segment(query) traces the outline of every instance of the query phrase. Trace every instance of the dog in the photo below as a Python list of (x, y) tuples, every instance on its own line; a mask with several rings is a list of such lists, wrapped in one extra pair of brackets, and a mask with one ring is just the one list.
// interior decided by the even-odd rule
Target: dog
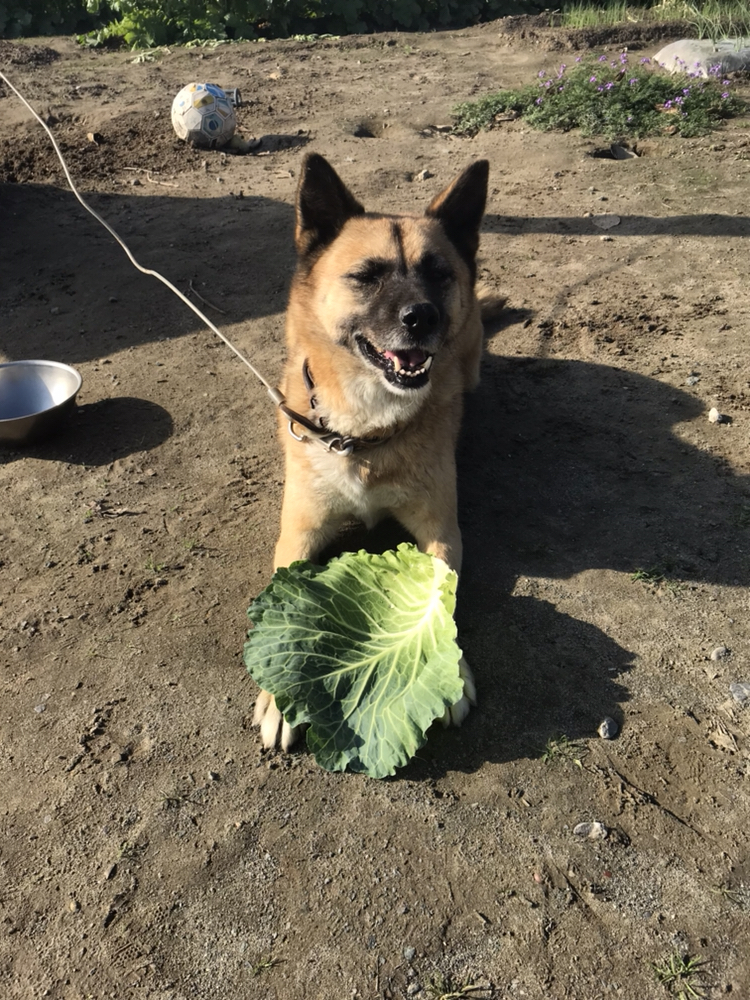
[[(326, 160), (318, 154), (306, 155), (297, 189), (295, 239), (298, 261), (290, 292), (286, 326), (287, 350), (280, 420), (286, 470), (280, 533), (275, 552), (275, 568), (316, 557), (352, 517), (370, 527), (389, 514), (413, 535), (420, 549), (445, 561), (457, 573), (461, 568), (462, 544), (457, 518), (455, 451), (462, 417), (464, 392), (477, 387), (483, 343), (483, 314), (475, 286), (479, 230), (486, 204), (489, 164), (485, 159), (474, 162), (430, 202), (422, 216), (367, 213)], [(284, 721), (269, 692), (260, 692), (252, 721), (259, 726), (263, 747), (288, 749), (299, 734)], [(464, 695), (446, 714), (445, 723), (461, 724), (475, 700), (475, 687), (469, 667), (461, 660)], [(488, 297), (484, 304), (485, 317), (503, 304)]]

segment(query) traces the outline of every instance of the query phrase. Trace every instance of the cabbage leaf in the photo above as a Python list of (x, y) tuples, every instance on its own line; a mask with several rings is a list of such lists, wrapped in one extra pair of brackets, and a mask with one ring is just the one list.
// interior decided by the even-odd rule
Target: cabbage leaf
[(460, 651), (453, 617), (457, 578), (443, 561), (420, 552), (414, 545), (401, 544), (396, 551), (346, 553), (321, 567), (304, 561), (277, 570), (271, 582), (247, 610), (252, 624), (244, 654), (247, 670), (261, 687), (272, 693), (287, 722), (293, 726), (309, 724), (306, 743), (320, 765), (331, 771), (347, 769), (378, 778), (390, 775), (409, 760), (424, 743), (429, 725), (461, 698), (463, 686), (459, 673)]

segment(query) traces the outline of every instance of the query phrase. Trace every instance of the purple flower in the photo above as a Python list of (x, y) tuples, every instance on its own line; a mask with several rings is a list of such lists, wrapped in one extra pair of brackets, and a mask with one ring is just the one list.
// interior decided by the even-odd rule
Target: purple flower
[(611, 81), (606, 84), (606, 90), (609, 90), (613, 88), (614, 84), (612, 81)]
[(597, 89), (598, 92), (602, 92), (604, 88), (602, 86), (598, 86)]
[(581, 62), (583, 57), (582, 56), (578, 56), (575, 61), (576, 63), (580, 63)]
[(631, 78), (629, 81), (629, 85), (632, 86), (636, 85), (638, 82), (637, 78)]
[(728, 80), (723, 80), (722, 83), (723, 86), (728, 86), (730, 85), (730, 81)]
[(687, 96), (690, 94), (690, 89), (689, 87), (683, 89), (682, 93)]
[(633, 120), (633, 116), (631, 115), (627, 117), (626, 121), (629, 122)]
[(628, 59), (628, 55), (626, 51), (624, 51), (620, 53), (619, 59), (622, 64), (623, 64), (627, 63)]
[(649, 64), (651, 60), (650, 59), (649, 57), (642, 57), (640, 60), (640, 64)]
[(683, 99), (681, 96), (677, 96), (674, 100), (674, 104), (679, 105), (683, 104)]
[(542, 97), (538, 97), (535, 102), (537, 105), (541, 105), (543, 100)]
[(672, 107), (672, 101), (670, 100), (664, 103), (664, 109), (668, 109)]
[(728, 98), (729, 98), (730, 95), (729, 92), (725, 92), (721, 94), (721, 99), (724, 100)]
[(567, 67), (566, 64), (561, 64), (561, 65), (558, 71), (558, 78), (562, 77)]
[(605, 55), (600, 56), (598, 60), (600, 62), (605, 62), (607, 59), (606, 53)]
[(544, 77), (545, 73), (545, 71), (544, 70), (540, 70), (538, 74), (538, 76), (540, 79)]
[(552, 80), (548, 80), (545, 84), (545, 88), (549, 88), (551, 85)]
[(590, 84), (591, 83), (595, 83), (597, 81), (597, 77), (594, 75), (592, 75), (589, 79)]

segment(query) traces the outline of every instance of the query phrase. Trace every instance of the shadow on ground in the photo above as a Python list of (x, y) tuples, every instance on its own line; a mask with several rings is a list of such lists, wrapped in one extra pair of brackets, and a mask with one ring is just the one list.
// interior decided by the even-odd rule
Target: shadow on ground
[[(0, 338), (0, 348), (12, 360), (42, 356), (75, 364), (149, 342), (185, 335), (203, 327), (202, 322), (159, 281), (136, 270), (110, 234), (84, 210), (71, 193), (49, 185), (0, 184), (0, 272), (3, 276), (2, 306), (6, 319)], [(283, 312), (294, 263), (292, 205), (260, 196), (225, 194), (217, 198), (86, 193), (87, 200), (123, 238), (141, 265), (159, 272), (190, 296), (190, 281), (201, 296), (222, 310), (221, 314), (194, 297), (194, 303), (221, 327)]]
[[(467, 723), (467, 738), (435, 732), (417, 758), (400, 774), (409, 778), (432, 777), (450, 770), (475, 770), (486, 760), (499, 761), (540, 754), (549, 736), (562, 733), (573, 739), (593, 736), (604, 715), (619, 716), (618, 706), (628, 699), (625, 677), (635, 656), (586, 620), (583, 595), (581, 620), (559, 611), (545, 595), (550, 580), (565, 579), (588, 569), (608, 569), (630, 574), (639, 569), (656, 567), (673, 581), (734, 585), (750, 583), (750, 564), (736, 539), (750, 509), (750, 483), (710, 455), (691, 446), (674, 434), (674, 426), (701, 413), (703, 405), (688, 393), (618, 368), (576, 361), (487, 356), (480, 388), (469, 399), (459, 451), (460, 510), (465, 549), (457, 618), (461, 644), (476, 674), (481, 704)], [(347, 538), (346, 547), (388, 548), (406, 537), (391, 521), (369, 535), (355, 533)], [(520, 577), (528, 581), (527, 594), (512, 596)]]
[(89, 467), (101, 467), (135, 452), (149, 451), (168, 439), (173, 431), (172, 417), (164, 408), (148, 400), (130, 397), (114, 397), (79, 406), (62, 424), (58, 431), (45, 440), (32, 445), (12, 448), (0, 445), (0, 464), (7, 464), (25, 457)]

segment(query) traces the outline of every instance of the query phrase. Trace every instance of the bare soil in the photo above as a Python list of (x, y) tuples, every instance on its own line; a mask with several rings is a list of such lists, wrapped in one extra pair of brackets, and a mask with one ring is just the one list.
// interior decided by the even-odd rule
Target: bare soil
[[(85, 380), (73, 421), (54, 440), (0, 455), (0, 991), (7, 1000), (96, 998), (330, 1000), (440, 996), (439, 982), (486, 987), (468, 995), (536, 1000), (659, 1000), (670, 994), (652, 968), (677, 954), (704, 960), (691, 985), (705, 997), (750, 997), (750, 711), (731, 698), (730, 683), (750, 680), (750, 287), (747, 264), (750, 121), (738, 120), (706, 139), (656, 138), (628, 162), (592, 156), (598, 145), (573, 134), (539, 134), (514, 121), (468, 140), (447, 133), (452, 105), (491, 89), (525, 83), (553, 59), (560, 35), (528, 40), (499, 23), (457, 32), (166, 51), (135, 63), (133, 53), (84, 51), (67, 38), (1, 45), (1, 67), (51, 121), (81, 188), (141, 259), (224, 310), (210, 316), (275, 381), (283, 361), (283, 310), (292, 267), (292, 205), (300, 159), (306, 147), (327, 155), (359, 198), (374, 210), (417, 211), (471, 159), (488, 156), (493, 170), (480, 267), (482, 280), (510, 296), (508, 310), (488, 338), (482, 386), (470, 399), (460, 453), (461, 509), (466, 551), (459, 620), (463, 644), (477, 678), (481, 702), (461, 730), (436, 730), (416, 759), (392, 781), (323, 772), (305, 752), (263, 754), (249, 722), (257, 690), (240, 661), (248, 603), (269, 581), (283, 483), (273, 406), (242, 364), (164, 286), (134, 270), (113, 240), (74, 201), (44, 133), (5, 87), (0, 90), (0, 360), (47, 357), (76, 365)], [(264, 139), (256, 155), (190, 151), (170, 131), (170, 100), (191, 79), (241, 88), (241, 133)], [(572, 832), (584, 820), (605, 824), (607, 838), (591, 840)], [(605, 715), (622, 727), (614, 741), (596, 735)], [(568, 752), (544, 752), (561, 734), (574, 744)], [(601, 213), (620, 217), (609, 231), (596, 226)], [(391, 545), (394, 528), (367, 541)], [(732, 422), (709, 423), (712, 406)]]

